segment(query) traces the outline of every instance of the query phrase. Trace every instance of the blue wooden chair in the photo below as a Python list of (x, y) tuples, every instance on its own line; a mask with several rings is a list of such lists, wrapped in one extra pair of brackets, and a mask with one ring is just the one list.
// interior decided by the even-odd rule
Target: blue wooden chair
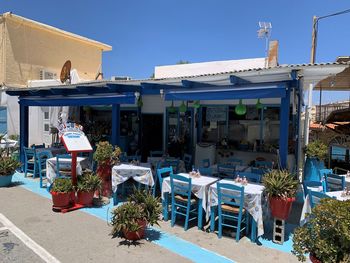
[(267, 161), (255, 161), (255, 167), (267, 168), (272, 169), (273, 167), (273, 162)]
[(345, 183), (345, 176), (338, 175), (334, 174), (326, 174), (325, 179), (326, 188), (326, 192), (336, 191), (340, 191), (344, 190), (346, 184)]
[(38, 164), (37, 159), (36, 152), (34, 148), (30, 148), (24, 147), (24, 151), (25, 159), (24, 168), (25, 176), (26, 178), (28, 173), (29, 173), (33, 174), (33, 178), (35, 178), (37, 174), (38, 175), (39, 175)]
[(188, 154), (185, 153), (183, 157), (183, 159), (185, 166), (186, 171), (190, 171), (192, 166), (192, 155)]
[(213, 172), (211, 168), (207, 168), (201, 167), (198, 169), (201, 175), (209, 176), (213, 176)]
[(326, 194), (321, 192), (313, 191), (309, 189), (308, 192), (310, 203), (311, 208), (313, 208), (320, 203), (320, 200), (324, 198), (332, 198)]
[(64, 165), (62, 168), (62, 164), (59, 163), (63, 161), (61, 161), (59, 160), (66, 159), (70, 159), (73, 157), (69, 154), (60, 154), (56, 155), (56, 176), (58, 177), (62, 177), (62, 176), (66, 177), (71, 176), (71, 165)]
[(261, 176), (268, 172), (270, 170), (266, 168), (256, 167), (251, 167), (251, 172), (253, 173), (260, 174)]
[(303, 185), (304, 196), (306, 197), (308, 193), (309, 190), (315, 189), (315, 190), (313, 190), (314, 192), (316, 189), (317, 188), (322, 187), (323, 192), (324, 191), (322, 182), (316, 181), (303, 181), (302, 185)]
[(162, 192), (162, 187), (163, 179), (172, 175), (173, 175), (173, 171), (172, 167), (163, 167), (165, 168), (161, 168), (157, 169), (156, 174), (156, 178), (155, 183), (153, 189), (153, 193), (154, 197), (156, 195), (157, 185), (159, 185), (160, 193)]
[[(240, 238), (241, 232), (247, 228), (248, 221), (248, 217), (246, 212), (243, 207), (244, 203), (244, 187), (237, 186), (232, 184), (226, 184), (217, 182), (218, 200), (218, 237), (221, 238), (222, 236), (222, 230), (223, 226), (224, 226), (236, 229), (236, 242), (238, 242)], [(244, 225), (242, 228), (242, 223)]]
[(217, 167), (217, 172), (219, 177), (222, 178), (231, 178), (231, 179), (235, 178), (236, 173), (235, 170), (235, 166), (222, 164), (218, 164)]
[(247, 172), (237, 172), (237, 176), (242, 177), (240, 178), (247, 177), (245, 178), (249, 181), (247, 182), (260, 183), (261, 181), (261, 175), (259, 174)]
[(150, 151), (150, 157), (162, 157), (163, 155), (163, 151)]
[(241, 159), (233, 158), (229, 158), (228, 160), (227, 158), (226, 164), (236, 166), (234, 165), (238, 165), (242, 166), (243, 165), (243, 161)]
[(192, 180), (193, 179), (178, 175), (170, 175), (171, 191), (171, 226), (173, 227), (175, 223), (177, 214), (185, 216), (185, 221), (184, 230), (187, 231), (189, 222), (193, 220), (198, 218), (198, 204), (197, 199), (191, 198), (192, 192), (191, 193), (192, 185)]
[(171, 167), (173, 168), (173, 172), (176, 173), (178, 172), (179, 168), (179, 163), (180, 163), (179, 159), (169, 158), (165, 159), (165, 160), (163, 164), (163, 167)]
[(200, 165), (204, 168), (209, 168), (211, 164), (210, 161), (210, 159), (203, 159), (202, 161), (202, 165)]
[(51, 158), (53, 157), (51, 151), (43, 151), (37, 154), (38, 163), (38, 167), (40, 179), (40, 188), (43, 188), (43, 178), (46, 178), (46, 160)]

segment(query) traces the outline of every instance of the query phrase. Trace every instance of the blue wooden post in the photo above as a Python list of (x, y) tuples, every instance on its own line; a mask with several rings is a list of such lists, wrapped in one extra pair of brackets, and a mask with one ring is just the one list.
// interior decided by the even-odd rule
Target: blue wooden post
[(112, 145), (119, 145), (120, 141), (119, 142), (120, 136), (120, 105), (118, 104), (112, 104), (112, 124), (111, 141)]
[(26, 106), (20, 103), (20, 161), (21, 161), (23, 165), (25, 161), (24, 151), (24, 147), (28, 147), (28, 136), (29, 132), (28, 128), (29, 128), (28, 122), (29, 116), (29, 110), (28, 106)]
[(289, 124), (290, 102), (290, 88), (288, 87), (286, 91), (286, 95), (285, 97), (281, 99), (280, 114), (280, 128), (279, 149), (279, 155), (281, 167), (283, 169), (287, 168), (288, 143), (289, 131)]

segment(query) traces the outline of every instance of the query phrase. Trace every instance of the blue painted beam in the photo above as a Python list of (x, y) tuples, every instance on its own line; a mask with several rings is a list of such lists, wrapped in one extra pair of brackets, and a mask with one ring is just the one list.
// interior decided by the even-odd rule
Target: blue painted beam
[(160, 94), (160, 90), (163, 89), (164, 91), (166, 90), (175, 89), (179, 89), (184, 88), (181, 86), (164, 84), (160, 83), (154, 83), (142, 82), (141, 84), (142, 90), (142, 94), (152, 95), (156, 95)]
[(29, 111), (28, 106), (26, 106), (22, 104), (20, 104), (20, 160), (23, 165), (25, 163), (24, 148), (24, 147), (28, 147), (28, 143), (29, 125)]
[(209, 83), (203, 82), (194, 81), (186, 80), (182, 80), (181, 82), (183, 87), (190, 88), (195, 88), (212, 87), (218, 87), (218, 85), (214, 85)]
[(112, 145), (119, 145), (120, 139), (120, 105), (118, 104), (113, 104), (112, 107), (112, 128), (111, 141)]
[(289, 132), (289, 127), (290, 99), (290, 88), (288, 88), (286, 92), (286, 96), (285, 97), (281, 99), (280, 114), (280, 127), (279, 148), (279, 152), (280, 164), (283, 169), (287, 168), (288, 144)]

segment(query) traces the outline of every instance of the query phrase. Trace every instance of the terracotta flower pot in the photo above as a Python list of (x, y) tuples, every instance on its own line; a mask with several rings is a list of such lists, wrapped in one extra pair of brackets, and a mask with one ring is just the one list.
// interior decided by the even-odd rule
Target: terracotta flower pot
[(104, 163), (99, 163), (97, 169), (96, 173), (102, 180), (102, 191), (101, 195), (103, 196), (110, 197), (112, 193), (112, 188), (111, 173), (112, 167), (110, 163), (111, 162), (102, 162)]
[(78, 191), (77, 194), (77, 203), (81, 204), (82, 205), (92, 205), (93, 202), (94, 192), (84, 192)]
[(147, 225), (147, 221), (145, 220), (139, 220), (138, 223), (140, 225), (140, 229), (137, 231), (129, 231), (126, 229), (123, 230), (124, 237), (129, 240), (138, 240), (143, 238), (145, 233), (145, 230)]
[(71, 203), (71, 199), (72, 195), (71, 193), (64, 193), (56, 192), (52, 191), (51, 194), (52, 196), (53, 206), (63, 208), (69, 207)]
[(270, 197), (269, 200), (270, 207), (272, 216), (280, 219), (285, 220), (287, 219), (289, 215), (291, 210), (292, 204), (295, 200), (295, 198), (286, 198)]
[(316, 263), (322, 263), (322, 261), (318, 259), (311, 253), (310, 252), (309, 257), (311, 262)]

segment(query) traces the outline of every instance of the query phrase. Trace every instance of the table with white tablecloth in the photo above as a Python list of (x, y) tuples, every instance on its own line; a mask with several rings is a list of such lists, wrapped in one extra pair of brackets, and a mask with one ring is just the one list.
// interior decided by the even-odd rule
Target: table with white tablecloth
[[(208, 194), (209, 186), (214, 183), (218, 180), (218, 178), (205, 176), (195, 177), (190, 177), (190, 175), (186, 173), (180, 173), (179, 175), (192, 179), (192, 192), (198, 199), (198, 228), (202, 228), (203, 224), (202, 220), (202, 216), (203, 210), (206, 211), (207, 209)], [(168, 202), (168, 193), (171, 193), (170, 177), (167, 177), (163, 179), (162, 188), (162, 199), (167, 201), (165, 203), (167, 206)], [(163, 208), (163, 215), (165, 220), (169, 219), (168, 218), (168, 210)]]
[[(257, 235), (260, 236), (264, 234), (263, 215), (262, 200), (263, 196), (264, 186), (259, 184), (251, 183), (246, 184), (248, 185), (243, 185), (232, 180), (224, 179), (219, 181), (221, 183), (230, 184), (240, 186), (244, 186), (244, 207), (249, 213), (253, 217), (252, 232), (252, 241), (256, 240), (255, 239), (255, 230), (257, 227)], [(217, 184), (212, 184), (209, 189), (209, 205), (208, 203), (209, 208), (207, 211), (211, 213), (211, 230), (213, 231), (214, 225), (215, 209), (210, 209), (218, 205), (218, 199)], [(224, 191), (229, 191), (228, 189)]]
[[(56, 156), (46, 160), (46, 169), (47, 185), (48, 190), (50, 185), (51, 185), (55, 178), (57, 173), (57, 160)], [(77, 175), (81, 175), (83, 170), (84, 169), (89, 168), (89, 162), (88, 158), (82, 157), (77, 157), (77, 164), (76, 171)], [(66, 170), (71, 169), (72, 159), (70, 158), (60, 158), (59, 161), (59, 165), (60, 169)]]

